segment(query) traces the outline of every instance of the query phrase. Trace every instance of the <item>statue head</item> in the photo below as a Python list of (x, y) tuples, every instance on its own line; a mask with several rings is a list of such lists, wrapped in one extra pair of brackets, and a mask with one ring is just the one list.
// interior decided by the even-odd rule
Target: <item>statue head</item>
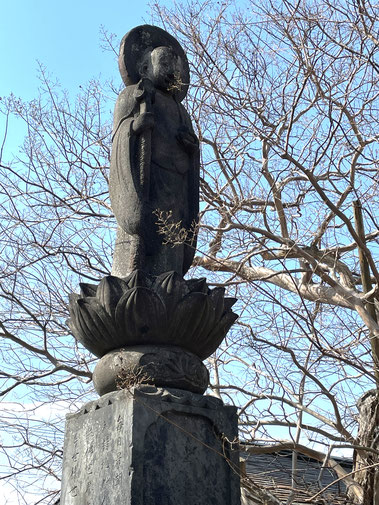
[(151, 80), (155, 88), (174, 94), (180, 92), (183, 85), (182, 78), (182, 61), (180, 57), (171, 47), (165, 46), (160, 46), (146, 52), (140, 64), (139, 72), (141, 77), (145, 77)]
[(137, 84), (142, 77), (146, 77), (153, 82), (154, 87), (173, 94), (178, 101), (182, 101), (187, 92), (189, 83), (189, 67), (187, 58), (183, 49), (177, 40), (161, 28), (155, 26), (143, 25), (133, 29), (124, 36), (121, 42), (119, 60), (119, 67), (122, 78), (126, 86), (133, 84)]

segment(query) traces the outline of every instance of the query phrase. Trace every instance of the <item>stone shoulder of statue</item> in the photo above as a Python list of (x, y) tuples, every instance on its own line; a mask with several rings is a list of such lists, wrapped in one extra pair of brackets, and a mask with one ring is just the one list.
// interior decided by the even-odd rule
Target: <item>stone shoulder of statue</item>
[(125, 119), (132, 118), (133, 120), (131, 125), (133, 133), (138, 134), (147, 129), (150, 129), (154, 127), (154, 114), (151, 112), (145, 112), (141, 114), (139, 111), (140, 105), (139, 99), (138, 101), (135, 95), (138, 95), (138, 84), (130, 85), (122, 90), (119, 95), (115, 106), (113, 126), (112, 137), (112, 142), (120, 126)]

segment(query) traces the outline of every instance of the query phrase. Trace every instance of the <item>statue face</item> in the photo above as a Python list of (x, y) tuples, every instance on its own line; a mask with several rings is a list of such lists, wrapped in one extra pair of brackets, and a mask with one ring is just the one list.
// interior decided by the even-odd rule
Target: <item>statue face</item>
[(162, 46), (155, 49), (151, 52), (149, 64), (146, 73), (146, 77), (148, 77), (156, 88), (173, 94), (181, 88), (181, 83), (182, 65), (180, 57), (173, 52), (171, 48)]

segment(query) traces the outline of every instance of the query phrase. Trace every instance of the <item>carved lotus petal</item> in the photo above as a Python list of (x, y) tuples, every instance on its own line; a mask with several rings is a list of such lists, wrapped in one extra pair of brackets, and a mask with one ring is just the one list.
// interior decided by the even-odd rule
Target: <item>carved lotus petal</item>
[(214, 304), (214, 308), (215, 312), (214, 316), (214, 320), (217, 321), (220, 319), (225, 310), (224, 298), (225, 288), (221, 287), (216, 287), (210, 291), (209, 296), (213, 302)]
[(139, 344), (160, 341), (167, 324), (167, 316), (165, 307), (162, 301), (158, 295), (149, 289), (144, 287), (136, 287), (127, 291), (120, 300), (116, 308), (115, 317), (116, 326), (120, 328), (122, 332), (127, 335), (128, 345)]
[(207, 281), (206, 283), (206, 278), (200, 278), (198, 279), (194, 279), (186, 280), (185, 282), (190, 292), (199, 292), (207, 294), (208, 290)]
[(80, 327), (77, 322), (78, 322), (79, 313), (78, 315), (79, 307), (77, 301), (81, 298), (79, 294), (73, 293), (69, 294), (69, 304), (70, 316), (71, 316), (67, 321), (68, 326), (69, 324), (70, 329), (75, 336), (80, 334), (81, 332)]
[(77, 301), (78, 312), (77, 310), (76, 324), (80, 332), (76, 336), (78, 340), (82, 342), (85, 347), (98, 356), (102, 356), (106, 351), (111, 349), (117, 333), (112, 320), (96, 298), (87, 297), (89, 298), (79, 298)]
[(96, 296), (97, 288), (99, 286), (92, 284), (85, 283), (81, 283), (79, 284), (81, 293), (81, 297), (94, 297)]
[(175, 338), (179, 344), (187, 348), (187, 343), (192, 341), (193, 337), (206, 323), (208, 316), (209, 318), (210, 299), (203, 293), (189, 293), (178, 303), (174, 314), (170, 314), (170, 327), (168, 333), (171, 338)]
[(77, 300), (81, 298), (81, 296), (75, 293), (71, 293), (70, 295), (69, 293), (69, 305), (70, 311), (76, 308), (77, 304)]
[(212, 330), (204, 341), (202, 346), (197, 354), (201, 359), (205, 359), (215, 352), (218, 347), (235, 321), (238, 317), (238, 315), (230, 311), (228, 311), (223, 315), (221, 319)]
[(224, 298), (224, 312), (229, 311), (233, 305), (237, 302), (237, 299), (233, 297), (228, 297)]
[(102, 279), (97, 289), (97, 297), (100, 303), (104, 308), (110, 317), (113, 317), (115, 314), (116, 307), (120, 299), (128, 290), (128, 284), (123, 280), (117, 277), (113, 276), (107, 276)]
[(130, 290), (130, 288), (139, 287), (149, 287), (153, 284), (153, 279), (150, 275), (143, 271), (138, 269), (133, 271), (130, 275), (123, 279), (124, 281), (127, 285)]
[(219, 299), (222, 297), (222, 292), (223, 288), (216, 288), (216, 292), (214, 289), (212, 297), (212, 292), (207, 297), (207, 314), (202, 323), (202, 325), (197, 327), (196, 331), (192, 337), (191, 342), (194, 348), (201, 351), (208, 339), (210, 333), (218, 322), (222, 314), (223, 310), (223, 299)]
[(185, 295), (189, 293), (189, 290), (182, 276), (175, 271), (171, 271), (160, 275), (156, 278), (152, 288), (164, 302), (167, 310), (168, 315), (172, 314), (175, 310), (178, 303)]

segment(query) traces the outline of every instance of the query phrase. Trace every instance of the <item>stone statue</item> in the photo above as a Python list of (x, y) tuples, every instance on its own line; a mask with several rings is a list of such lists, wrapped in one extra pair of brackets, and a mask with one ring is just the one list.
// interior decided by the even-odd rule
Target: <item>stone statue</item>
[[(187, 92), (189, 80), (189, 66), (184, 52), (177, 40), (160, 28), (147, 25), (132, 29), (122, 40), (119, 61), (120, 72), (126, 87), (119, 95), (115, 109), (109, 190), (112, 206), (118, 226), (112, 273), (100, 280), (98, 284), (80, 283), (81, 294), (70, 294), (70, 318), (68, 322), (75, 338), (90, 351), (100, 358), (93, 375), (96, 390), (102, 395), (130, 384), (125, 379), (139, 370), (143, 372), (143, 381), (157, 386), (183, 388), (196, 393), (204, 393), (208, 383), (208, 373), (202, 362), (216, 350), (238, 316), (231, 310), (236, 298), (225, 297), (225, 289), (220, 287), (209, 288), (205, 279), (183, 279), (194, 257), (199, 206), (199, 144), (193, 130), (189, 116), (181, 103)], [(180, 227), (180, 239), (174, 245), (165, 243), (165, 238), (159, 231), (157, 212), (170, 217), (170, 222)]]
[[(118, 224), (112, 275), (125, 278), (134, 269), (141, 269), (152, 275), (158, 275), (163, 272), (174, 271), (184, 276), (193, 261), (196, 242), (196, 226), (199, 208), (199, 142), (194, 133), (189, 115), (181, 103), (187, 92), (189, 80), (189, 69), (186, 55), (177, 40), (160, 28), (144, 25), (135, 28), (126, 34), (121, 43), (119, 62), (120, 72), (126, 87), (120, 94), (115, 107), (109, 191), (113, 210)], [(178, 245), (165, 244), (165, 239), (157, 223), (159, 213), (180, 227), (184, 240)]]

